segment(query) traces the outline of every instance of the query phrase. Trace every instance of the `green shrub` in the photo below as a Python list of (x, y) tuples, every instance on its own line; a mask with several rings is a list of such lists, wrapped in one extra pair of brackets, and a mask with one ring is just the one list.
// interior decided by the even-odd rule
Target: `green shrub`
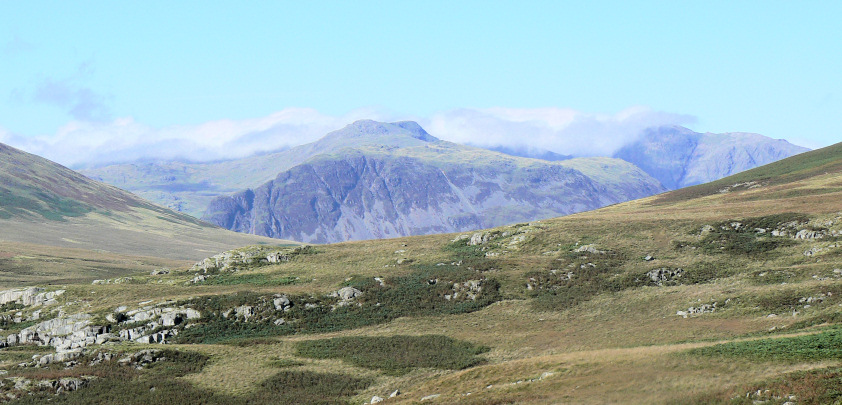
[(489, 351), (487, 347), (481, 346), (439, 335), (423, 335), (425, 336), (348, 337), (298, 342), (297, 355), (321, 359), (332, 358), (341, 359), (357, 366), (382, 370), (390, 374), (403, 374), (415, 368), (462, 369), (481, 364), (484, 360), (476, 355)]

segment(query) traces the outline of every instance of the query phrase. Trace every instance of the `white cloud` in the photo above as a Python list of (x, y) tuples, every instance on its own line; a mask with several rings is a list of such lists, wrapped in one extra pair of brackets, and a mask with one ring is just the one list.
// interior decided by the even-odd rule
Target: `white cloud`
[(71, 121), (60, 128), (53, 136), (22, 137), (7, 133), (0, 136), (3, 142), (27, 151), (75, 168), (139, 160), (172, 160), (207, 161), (245, 157), (257, 153), (271, 151), (311, 142), (330, 132), (358, 119), (371, 117), (370, 112), (362, 110), (352, 112), (344, 116), (329, 116), (312, 109), (298, 108), (289, 108), (261, 118), (241, 120), (217, 120), (193, 126), (173, 126), (162, 128), (153, 128), (135, 121), (131, 117), (115, 119), (107, 122)]
[[(393, 121), (407, 117), (371, 109), (354, 111), (341, 116), (327, 115), (310, 108), (288, 108), (265, 117), (241, 120), (218, 120), (192, 126), (149, 127), (128, 117), (99, 122), (83, 120), (69, 122), (49, 136), (23, 137), (0, 130), (0, 141), (75, 168), (140, 160), (171, 160), (208, 161), (239, 158), (311, 142), (358, 119)], [(610, 155), (618, 148), (634, 140), (644, 128), (651, 126), (682, 124), (693, 121), (692, 117), (637, 108), (628, 109), (616, 114), (590, 114), (570, 109), (552, 108), (528, 109), (493, 108), (489, 109), (459, 109), (434, 114), (426, 118), (414, 118), (432, 135), (448, 141), (492, 147), (501, 146), (519, 149), (542, 149), (579, 156)]]
[(646, 127), (689, 124), (696, 120), (691, 116), (654, 111), (648, 108), (634, 107), (615, 114), (594, 114), (568, 109), (553, 108), (527, 109), (496, 108), (488, 109), (460, 109), (435, 114), (425, 122), (427, 131), (439, 138), (459, 143), (468, 143), (485, 147), (503, 146), (512, 148), (543, 149), (561, 154), (580, 156), (609, 156), (621, 147), (635, 140)]

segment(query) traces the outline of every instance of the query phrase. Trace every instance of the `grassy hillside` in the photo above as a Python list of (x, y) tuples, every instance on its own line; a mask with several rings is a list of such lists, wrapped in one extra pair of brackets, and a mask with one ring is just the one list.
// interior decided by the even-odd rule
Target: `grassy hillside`
[(151, 203), (123, 190), (95, 181), (46, 159), (0, 144), (0, 230), (0, 241), (29, 243), (60, 247), (107, 251), (122, 254), (159, 257), (171, 259), (194, 260), (204, 257), (213, 252), (253, 243), (283, 244), (288, 242), (233, 233), (200, 221), (188, 215), (176, 212)]
[[(111, 346), (89, 346), (85, 361), (98, 350), (131, 354), (147, 348), (179, 351), (140, 370), (106, 362), (93, 366), (18, 367), (39, 348), (12, 347), (0, 351), (0, 368), (34, 381), (63, 376), (101, 376), (87, 387), (57, 397), (46, 389), (21, 401), (35, 402), (49, 398), (70, 403), (108, 398), (125, 403), (273, 403), (367, 403), (376, 395), (388, 403), (454, 403), (477, 404), (540, 403), (832, 403), (840, 401), (842, 291), (842, 149), (838, 144), (748, 172), (714, 185), (700, 185), (692, 195), (683, 190), (565, 217), (468, 233), (334, 244), (278, 251), (275, 262), (259, 259), (275, 251), (258, 248), (241, 249), (227, 255), (242, 261), (206, 261), (201, 267), (176, 269), (165, 275), (136, 274), (130, 283), (89, 285), (67, 282), (61, 304), (65, 313), (86, 312), (118, 332), (146, 323), (105, 317), (151, 306), (191, 308), (202, 316), (184, 321), (166, 346), (122, 342)], [(719, 191), (738, 182), (752, 184)]]

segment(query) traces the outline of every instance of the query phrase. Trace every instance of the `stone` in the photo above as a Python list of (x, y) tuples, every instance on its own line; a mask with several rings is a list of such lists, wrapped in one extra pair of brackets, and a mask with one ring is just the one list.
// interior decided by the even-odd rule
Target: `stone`
[(650, 261), (654, 260), (654, 257), (650, 255), (646, 255), (643, 259), (645, 261)]
[(816, 239), (820, 239), (825, 236), (825, 232), (806, 229), (802, 229), (797, 232), (793, 237), (794, 239), (805, 240)]
[(277, 310), (289, 311), (292, 307), (292, 303), (287, 296), (276, 296), (273, 301), (274, 307)]
[(235, 317), (239, 317), (243, 318), (243, 320), (247, 322), (255, 313), (254, 307), (245, 305), (234, 308)]
[(376, 396), (373, 396), (370, 402), (370, 404), (374, 404), (379, 403), (385, 400), (381, 397), (374, 395)]
[(441, 396), (439, 395), (441, 394), (433, 394), (421, 398), (421, 401), (425, 401), (435, 399)]
[(587, 244), (589, 245), (584, 245), (574, 250), (574, 252), (579, 253), (605, 254), (604, 253), (606, 252), (595, 248), (595, 245), (591, 244)]
[(473, 234), (467, 244), (467, 245), (471, 246), (475, 246), (485, 244), (490, 240), (491, 234), (488, 232), (478, 232)]
[(389, 398), (393, 398), (396, 397), (402, 393), (398, 390), (394, 390), (389, 396)]
[(683, 269), (658, 268), (660, 269), (655, 269), (648, 272), (646, 274), (652, 282), (662, 285), (665, 282), (671, 281), (682, 276), (683, 272)]
[(337, 296), (341, 299), (347, 301), (355, 298), (362, 295), (362, 291), (359, 290), (353, 287), (344, 287), (337, 291)]

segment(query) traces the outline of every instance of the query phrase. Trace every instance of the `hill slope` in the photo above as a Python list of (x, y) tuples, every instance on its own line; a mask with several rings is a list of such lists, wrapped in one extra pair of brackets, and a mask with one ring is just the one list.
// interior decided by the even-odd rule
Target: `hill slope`
[(636, 165), (657, 179), (666, 187), (671, 190), (712, 181), (810, 150), (789, 143), (784, 140), (776, 140), (756, 134), (743, 133), (701, 134), (682, 127), (660, 127), (646, 130), (641, 139), (620, 149), (614, 156), (632, 163)]
[(277, 178), (258, 187), (213, 200), (203, 218), (220, 226), (241, 232), (318, 243), (462, 231), (574, 213), (657, 193), (663, 190), (657, 182), (634, 166), (620, 160), (604, 158), (572, 159), (557, 163), (516, 157), (438, 140), (413, 123), (378, 123), (371, 121), (359, 121), (320, 140), (317, 144), (350, 145), (354, 147), (333, 147), (313, 146), (314, 150), (331, 150), (279, 174)]
[(204, 256), (207, 252), (223, 248), (268, 241), (229, 232), (186, 215), (153, 204), (118, 188), (95, 181), (55, 163), (0, 143), (0, 225), (3, 229), (0, 239), (4, 241), (34, 243), (43, 245), (105, 250), (120, 253), (164, 257), (174, 259), (193, 259)]

